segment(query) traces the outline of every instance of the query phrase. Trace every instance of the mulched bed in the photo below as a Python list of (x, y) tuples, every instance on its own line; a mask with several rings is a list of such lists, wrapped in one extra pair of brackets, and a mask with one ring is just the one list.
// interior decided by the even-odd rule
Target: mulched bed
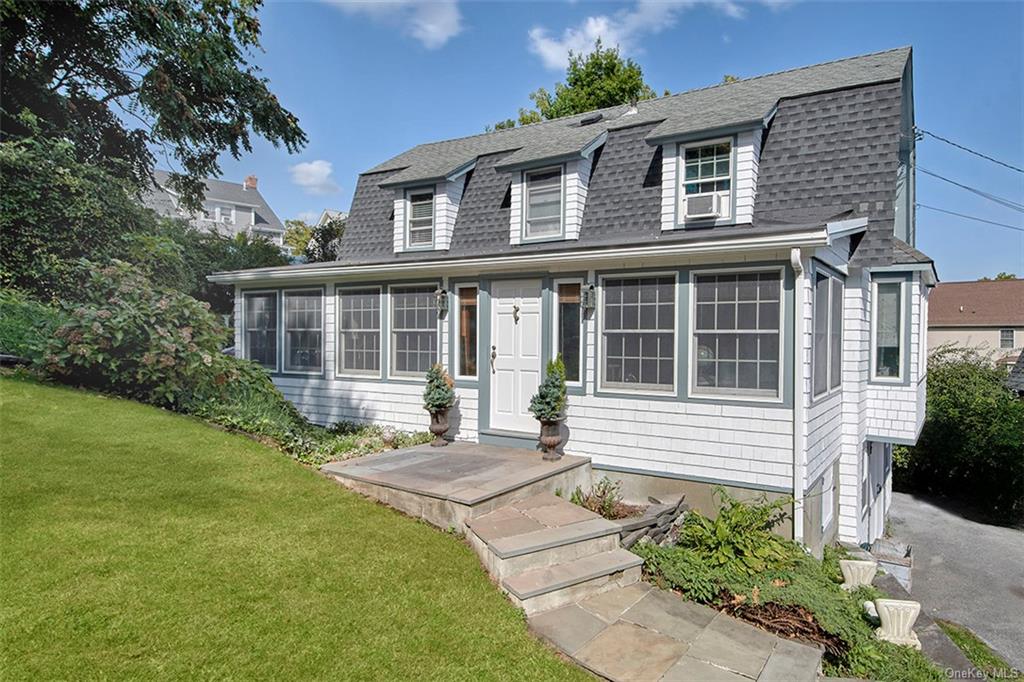
[(779, 604), (772, 602), (757, 604), (749, 603), (723, 591), (721, 603), (715, 607), (730, 615), (746, 621), (781, 637), (800, 640), (823, 648), (828, 656), (841, 659), (848, 652), (849, 648), (845, 641), (836, 635), (826, 632), (815, 620), (811, 612), (801, 606)]

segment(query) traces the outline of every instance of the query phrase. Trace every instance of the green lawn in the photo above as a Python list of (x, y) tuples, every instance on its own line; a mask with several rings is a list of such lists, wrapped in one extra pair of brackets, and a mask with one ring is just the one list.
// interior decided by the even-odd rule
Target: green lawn
[(349, 492), (271, 449), (183, 417), (132, 402), (0, 377), (0, 581), (0, 678), (165, 678), (508, 679), (586, 679), (582, 672), (563, 662), (527, 633), (524, 619), (491, 584), (474, 554), (462, 541)]
[(1013, 675), (1010, 664), (973, 633), (970, 629), (953, 622), (941, 619), (936, 621), (939, 626), (954, 643), (977, 668), (995, 679), (1012, 679)]

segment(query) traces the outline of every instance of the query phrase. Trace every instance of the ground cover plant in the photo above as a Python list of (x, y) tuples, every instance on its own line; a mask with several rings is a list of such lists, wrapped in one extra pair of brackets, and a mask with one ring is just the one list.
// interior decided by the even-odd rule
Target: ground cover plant
[(645, 559), (644, 571), (663, 588), (675, 590), (688, 599), (714, 607), (785, 637), (793, 637), (821, 646), (825, 650), (824, 665), (827, 675), (842, 677), (860, 677), (882, 681), (938, 681), (946, 678), (919, 651), (874, 640), (874, 625), (866, 618), (861, 603), (882, 595), (872, 588), (863, 588), (850, 595), (842, 589), (837, 553), (830, 550), (822, 562), (810, 556), (799, 545), (769, 532), (784, 516), (780, 513), (788, 501), (770, 503), (765, 500), (741, 503), (719, 488), (719, 515), (714, 521), (693, 510), (687, 514), (679, 531), (678, 545), (663, 547), (641, 541), (631, 550)]
[(971, 662), (977, 668), (982, 671), (992, 679), (1013, 679), (1014, 674), (1011, 665), (969, 629), (954, 622), (939, 619), (935, 621), (938, 625)]
[(166, 410), (80, 390), (0, 377), (0, 457), (4, 480), (0, 493), (0, 663), (4, 679), (421, 679), (427, 670), (436, 679), (584, 680), (587, 676), (528, 635), (521, 615), (493, 586), (473, 552), (457, 538), (355, 495), (304, 467), (298, 467), (262, 445)]
[(608, 519), (620, 519), (640, 515), (645, 507), (625, 504), (620, 490), (621, 482), (612, 480), (605, 476), (595, 483), (589, 492), (584, 492), (580, 486), (576, 487), (570, 495), (570, 501), (574, 504), (581, 506)]

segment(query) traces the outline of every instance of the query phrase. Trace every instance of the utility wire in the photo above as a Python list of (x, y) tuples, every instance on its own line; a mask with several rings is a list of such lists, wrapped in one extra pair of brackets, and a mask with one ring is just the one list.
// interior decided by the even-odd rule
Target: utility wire
[(944, 181), (948, 183), (966, 190), (1008, 208), (1022, 212), (1024, 212), (1024, 204), (1002, 197), (984, 191), (958, 182), (928, 170), (918, 165), (917, 170), (928, 175)]
[(919, 133), (926, 135), (974, 155), (1020, 173), (1024, 173), (1024, 169), (996, 159), (992, 157), (974, 150), (931, 132), (918, 127), (914, 129)]
[(991, 225), (1018, 231), (1024, 232), (1024, 227), (1016, 226), (1004, 223), (989, 220), (928, 205), (917, 203), (914, 205), (919, 208), (923, 208), (975, 221)]

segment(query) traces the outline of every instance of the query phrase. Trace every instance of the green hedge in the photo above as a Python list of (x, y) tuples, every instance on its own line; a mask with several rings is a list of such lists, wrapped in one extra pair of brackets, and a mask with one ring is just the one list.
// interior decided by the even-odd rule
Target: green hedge
[(916, 446), (897, 453), (894, 470), (896, 487), (903, 490), (925, 492), (961, 499), (1000, 522), (1017, 523), (1024, 521), (1024, 401), (1015, 397), (1005, 384), (1006, 371), (993, 366), (988, 358), (975, 349), (947, 346), (936, 350), (929, 358), (927, 412), (923, 430)]

